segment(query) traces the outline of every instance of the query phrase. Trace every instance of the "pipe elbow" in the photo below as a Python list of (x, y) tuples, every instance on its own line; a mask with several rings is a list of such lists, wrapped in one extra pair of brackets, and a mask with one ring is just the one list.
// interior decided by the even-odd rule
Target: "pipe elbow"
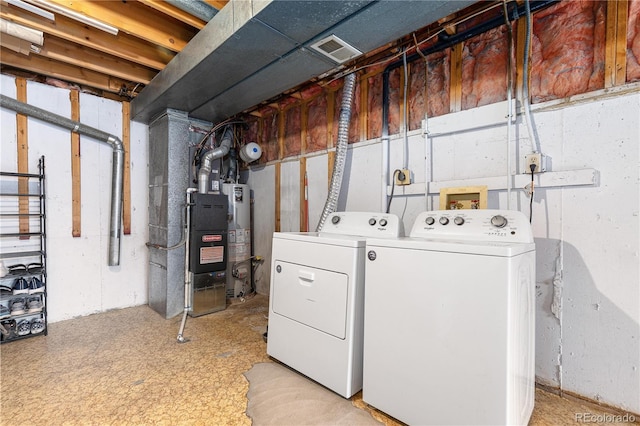
[(109, 143), (112, 147), (114, 151), (119, 151), (124, 152), (124, 146), (122, 141), (118, 138), (112, 135), (110, 135), (107, 139), (107, 143)]

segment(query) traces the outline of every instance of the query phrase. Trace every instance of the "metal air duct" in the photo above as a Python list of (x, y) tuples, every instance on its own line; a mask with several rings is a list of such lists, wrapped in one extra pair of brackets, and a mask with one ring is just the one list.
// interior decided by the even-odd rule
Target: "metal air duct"
[(0, 94), (0, 106), (14, 111), (18, 113), (50, 123), (82, 135), (88, 136), (110, 145), (113, 149), (111, 208), (109, 240), (108, 266), (118, 266), (120, 262), (120, 244), (123, 201), (124, 149), (121, 140), (117, 137), (97, 129), (16, 100)]

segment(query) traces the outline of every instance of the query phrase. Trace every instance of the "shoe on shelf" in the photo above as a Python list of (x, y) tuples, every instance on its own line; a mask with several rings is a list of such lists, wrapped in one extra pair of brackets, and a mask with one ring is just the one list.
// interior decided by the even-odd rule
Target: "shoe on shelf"
[(13, 320), (7, 320), (3, 321), (0, 323), (2, 326), (3, 330), (0, 330), (2, 333), (2, 338), (3, 340), (7, 340), (15, 337), (16, 335), (16, 329), (17, 325), (15, 320), (11, 319)]
[(18, 336), (23, 336), (31, 333), (31, 323), (27, 320), (21, 320), (17, 325), (17, 332)]
[(45, 328), (45, 324), (43, 319), (41, 318), (36, 318), (31, 321), (31, 332), (32, 334), (36, 334), (42, 332)]
[(4, 305), (0, 305), (0, 319), (3, 319), (8, 318), (11, 316), (11, 312), (9, 308)]
[(31, 297), (27, 298), (27, 308), (29, 313), (41, 312), (43, 308), (43, 304), (42, 300), (40, 296), (34, 296), (36, 297)]
[(22, 278), (18, 278), (14, 281), (13, 290), (13, 294), (15, 295), (24, 294), (28, 294), (29, 292), (29, 284), (26, 279), (21, 277)]
[(9, 302), (10, 304), (10, 309), (11, 315), (20, 315), (26, 313), (25, 299), (23, 298), (15, 298)]
[(43, 293), (45, 289), (44, 285), (40, 279), (36, 277), (33, 277), (29, 280), (28, 285), (28, 290), (29, 294), (32, 294)]
[(13, 275), (22, 275), (26, 274), (27, 270), (27, 269), (26, 265), (22, 264), (17, 264), (13, 265), (7, 266), (8, 270), (9, 273)]
[(26, 271), (30, 274), (38, 274), (42, 273), (43, 269), (43, 264), (41, 263), (31, 263), (26, 266)]

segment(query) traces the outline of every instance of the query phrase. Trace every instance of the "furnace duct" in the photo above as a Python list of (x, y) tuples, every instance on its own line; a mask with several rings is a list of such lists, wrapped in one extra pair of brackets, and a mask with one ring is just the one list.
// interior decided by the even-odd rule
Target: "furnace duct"
[(227, 126), (224, 130), (220, 146), (209, 151), (203, 156), (202, 163), (198, 173), (198, 192), (202, 194), (208, 193), (208, 179), (211, 172), (213, 161), (223, 157), (229, 152), (233, 139), (233, 131), (231, 126)]
[(351, 107), (355, 83), (355, 73), (351, 73), (346, 76), (344, 80), (343, 94), (340, 113), (336, 151), (336, 156), (333, 169), (330, 187), (323, 211), (315, 232), (321, 231), (327, 218), (331, 213), (335, 212), (337, 207), (345, 164), (348, 144), (348, 134), (351, 115)]
[(111, 206), (108, 258), (108, 266), (118, 266), (120, 262), (120, 246), (123, 200), (124, 152), (122, 141), (117, 137), (97, 129), (16, 100), (0, 94), (0, 106), (14, 111), (18, 113), (38, 119), (48, 123), (53, 124), (79, 134), (91, 137), (108, 144), (113, 148)]

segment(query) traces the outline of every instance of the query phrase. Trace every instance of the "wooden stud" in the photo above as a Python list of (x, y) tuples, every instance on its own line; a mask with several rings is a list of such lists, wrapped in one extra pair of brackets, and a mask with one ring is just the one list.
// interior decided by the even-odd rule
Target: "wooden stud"
[(165, 1), (153, 0), (137, 0), (141, 3), (152, 8), (170, 16), (182, 22), (192, 26), (200, 30), (206, 25), (206, 22), (176, 7)]
[[(77, 132), (71, 132), (71, 157), (72, 201), (72, 237), (81, 237), (81, 159), (80, 136)], [(78, 122), (80, 121), (79, 91), (75, 90), (70, 90), (71, 114), (71, 119)]]
[(360, 79), (360, 112), (359, 116), (360, 124), (360, 141), (369, 140), (368, 133), (369, 114), (368, 101), (368, 88), (369, 90), (368, 78), (365, 76)]
[(300, 232), (308, 232), (308, 202), (306, 199), (307, 192), (306, 183), (306, 157), (301, 157), (299, 162), (300, 166), (300, 180), (299, 184), (300, 200)]
[[(516, 67), (515, 90), (517, 99), (523, 99), (524, 65), (524, 57), (525, 43), (527, 35), (525, 18), (521, 18), (517, 21), (516, 36), (516, 42), (515, 61)], [(529, 63), (531, 63), (531, 56), (529, 56), (530, 60)]]
[(275, 165), (275, 231), (280, 233), (281, 229), (281, 169), (281, 162), (277, 162)]
[(626, 67), (627, 21), (628, 0), (607, 1), (607, 10), (605, 48), (605, 88), (609, 88), (615, 86), (625, 84), (626, 80)]
[[(29, 173), (28, 156), (28, 123), (27, 116), (22, 114), (16, 114), (17, 134), (17, 169), (18, 173)], [(25, 79), (18, 77), (15, 81), (17, 93), (17, 100), (27, 104), (27, 84)], [(18, 178), (18, 194), (29, 194), (29, 182), (28, 178)], [(29, 197), (18, 197), (20, 214), (29, 214)], [(19, 221), (19, 233), (29, 233), (29, 216), (20, 216)], [(23, 238), (28, 240), (28, 237)]]
[(123, 187), (123, 235), (131, 235), (131, 184), (130, 161), (130, 124), (131, 120), (130, 107), (130, 103), (125, 100), (122, 104), (122, 140), (124, 151), (124, 164)]
[(462, 110), (462, 63), (463, 43), (457, 43), (451, 50), (451, 65), (450, 80), (450, 112), (456, 112)]

